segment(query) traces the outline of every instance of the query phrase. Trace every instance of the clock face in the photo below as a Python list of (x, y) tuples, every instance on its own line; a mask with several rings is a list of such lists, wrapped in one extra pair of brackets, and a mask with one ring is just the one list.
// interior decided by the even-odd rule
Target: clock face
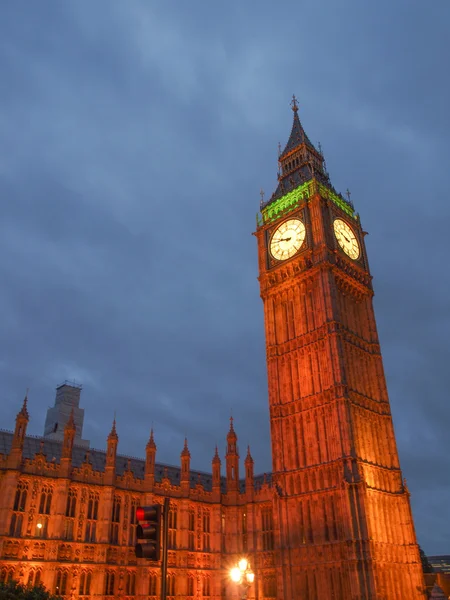
[(356, 237), (353, 231), (348, 224), (344, 221), (340, 219), (335, 219), (333, 225), (336, 238), (340, 246), (349, 257), (354, 260), (358, 259), (360, 255), (360, 250), (358, 242)]
[(283, 222), (275, 231), (270, 241), (270, 251), (272, 256), (277, 260), (285, 260), (293, 256), (301, 247), (305, 239), (306, 231), (305, 226), (301, 220), (295, 218)]

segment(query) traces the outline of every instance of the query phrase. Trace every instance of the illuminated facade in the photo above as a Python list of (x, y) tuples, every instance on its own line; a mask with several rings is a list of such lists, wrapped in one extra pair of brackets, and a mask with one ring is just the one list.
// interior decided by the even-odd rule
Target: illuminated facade
[(266, 204), (262, 203), (257, 225), (260, 288), (264, 307), (272, 451), (272, 482), (275, 490), (273, 515), (276, 535), (277, 590), (281, 599), (288, 600), (325, 598), (398, 600), (424, 597), (424, 581), (411, 511), (408, 491), (400, 469), (372, 301), (373, 293), (362, 226), (352, 204), (334, 190), (325, 167), (324, 159), (308, 139), (298, 118), (298, 107), (293, 99), (294, 120), (290, 138), (279, 158), (280, 168), (278, 188)]
[(187, 441), (181, 451), (179, 468), (156, 463), (156, 445), (151, 431), (143, 460), (119, 455), (115, 421), (108, 436), (106, 451), (90, 450), (82, 435), (82, 411), (74, 385), (59, 386), (55, 407), (48, 412), (43, 439), (25, 435), (28, 422), (27, 399), (17, 416), (15, 432), (0, 432), (0, 580), (12, 578), (31, 583), (41, 581), (53, 592), (69, 598), (158, 598), (160, 586), (159, 566), (135, 558), (135, 507), (170, 499), (168, 598), (237, 598), (238, 590), (229, 580), (228, 570), (243, 553), (248, 557), (256, 578), (249, 591), (249, 599), (409, 600), (424, 597), (424, 582), (406, 485), (400, 470), (373, 309), (371, 280), (360, 221), (351, 203), (332, 188), (322, 157), (303, 131), (294, 101), (294, 122), (288, 143), (280, 158), (279, 186), (262, 208), (257, 223), (259, 278), (264, 309), (273, 465), (273, 474), (255, 477), (250, 450), (244, 460), (245, 476), (240, 479), (237, 437), (231, 420), (223, 476), (217, 447), (210, 474), (191, 470)]
[[(231, 419), (225, 461), (226, 475), (221, 475), (221, 462), (217, 449), (212, 459), (212, 473), (191, 471), (187, 440), (181, 453), (179, 468), (156, 463), (156, 446), (152, 431), (145, 449), (145, 460), (118, 455), (118, 437), (115, 421), (107, 440), (106, 452), (90, 449), (74, 443), (81, 437), (81, 429), (77, 433), (73, 412), (64, 424), (59, 413), (59, 422), (64, 431), (63, 442), (52, 438), (53, 427), (48, 428), (48, 435), (41, 438), (26, 436), (28, 413), (26, 400), (17, 416), (15, 432), (0, 431), (0, 580), (17, 579), (25, 583), (41, 582), (54, 593), (70, 598), (97, 597), (144, 598), (157, 599), (160, 592), (160, 572), (157, 564), (135, 559), (136, 506), (163, 502), (165, 497), (170, 497), (168, 572), (168, 597), (173, 598), (232, 598), (237, 587), (229, 581), (228, 568), (242, 553), (249, 554), (257, 579), (255, 586), (257, 598), (275, 598), (274, 542), (270, 475), (255, 477), (250, 449), (245, 459), (245, 477), (240, 480), (237, 438)], [(66, 384), (57, 388), (57, 399), (63, 386), (67, 396), (73, 395), (76, 388)]]

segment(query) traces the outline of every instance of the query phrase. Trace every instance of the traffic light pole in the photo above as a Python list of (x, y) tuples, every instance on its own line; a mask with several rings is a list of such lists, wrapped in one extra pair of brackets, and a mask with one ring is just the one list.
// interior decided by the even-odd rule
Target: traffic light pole
[(163, 513), (163, 524), (162, 547), (161, 577), (161, 600), (166, 600), (167, 592), (167, 573), (168, 551), (168, 526), (169, 504), (170, 503), (169, 498), (165, 498), (164, 502)]

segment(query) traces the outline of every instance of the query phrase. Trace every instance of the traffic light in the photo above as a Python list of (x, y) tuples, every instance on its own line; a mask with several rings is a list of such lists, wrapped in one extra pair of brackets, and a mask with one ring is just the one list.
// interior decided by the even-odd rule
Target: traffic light
[(153, 561), (158, 561), (160, 557), (160, 543), (161, 521), (161, 506), (158, 504), (151, 506), (136, 508), (136, 518), (138, 522), (136, 533), (138, 542), (135, 546), (135, 554), (137, 558), (144, 558)]

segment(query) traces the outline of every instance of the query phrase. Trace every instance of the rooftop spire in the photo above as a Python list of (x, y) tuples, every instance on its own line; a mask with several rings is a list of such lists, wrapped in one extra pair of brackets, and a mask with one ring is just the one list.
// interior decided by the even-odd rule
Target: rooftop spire
[(114, 417), (111, 431), (108, 437), (108, 439), (118, 439), (118, 435), (116, 429), (116, 421), (115, 417)]
[(294, 95), (291, 103), (291, 107), (294, 114), (292, 127), (290, 137), (283, 151), (279, 157), (280, 161), (295, 150), (302, 144), (306, 144), (307, 147), (313, 150), (317, 153), (317, 151), (306, 134), (300, 121), (298, 114), (298, 105), (296, 97)]
[(234, 420), (232, 416), (230, 416), (230, 428), (227, 437), (228, 442), (233, 441), (235, 442), (237, 440), (237, 436), (234, 430), (233, 422)]
[(156, 445), (154, 439), (153, 428), (151, 428), (150, 435), (149, 439), (147, 443), (147, 449), (152, 448), (156, 449)]
[(182, 458), (183, 457), (190, 457), (190, 453), (188, 447), (187, 439), (185, 436), (184, 447), (181, 453)]
[(220, 459), (218, 451), (218, 447), (216, 443), (215, 449), (215, 453), (214, 456), (212, 460), (213, 464), (222, 462), (220, 460)]
[(303, 184), (314, 179), (327, 186), (332, 187), (324, 165), (324, 158), (321, 152), (316, 149), (308, 137), (303, 127), (299, 117), (299, 107), (297, 99), (294, 94), (290, 103), (293, 114), (293, 121), (290, 136), (283, 151), (279, 151), (279, 164), (278, 179), (279, 181), (277, 189), (268, 201), (262, 203), (262, 208), (291, 192)]
[(19, 415), (25, 417), (23, 418), (29, 419), (29, 414), (27, 409), (28, 395), (29, 388), (27, 388), (25, 397), (24, 398), (22, 407), (19, 413)]
[(298, 112), (298, 105), (297, 100), (295, 95), (292, 96), (291, 107), (294, 113)]

